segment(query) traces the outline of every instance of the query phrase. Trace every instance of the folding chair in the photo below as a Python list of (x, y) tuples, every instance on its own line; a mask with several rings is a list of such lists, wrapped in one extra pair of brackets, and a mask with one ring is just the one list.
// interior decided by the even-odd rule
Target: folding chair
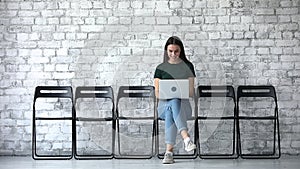
[[(199, 140), (198, 144), (199, 152), (199, 157), (203, 159), (234, 159), (238, 158), (237, 148), (236, 123), (237, 119), (236, 114), (236, 102), (234, 88), (231, 86), (221, 86), (198, 86), (197, 91), (197, 102), (196, 106), (197, 114), (197, 122), (215, 122), (215, 130), (211, 133), (213, 137), (218, 137), (213, 140), (214, 142), (219, 136), (217, 131), (222, 130), (228, 125), (231, 129), (225, 130), (230, 132), (225, 133), (221, 131), (221, 138), (225, 137), (222, 143), (222, 140), (218, 140), (218, 146), (223, 146), (217, 150), (211, 151), (209, 146), (206, 151), (202, 149), (201, 142), (202, 138), (201, 130), (197, 129), (199, 132)], [(208, 109), (207, 111), (210, 112), (212, 108), (216, 108), (220, 111), (214, 111), (214, 114), (205, 113), (204, 107)], [(201, 101), (199, 102), (201, 98), (209, 100), (207, 102), (211, 105), (208, 108), (206, 104), (206, 100), (201, 103)], [(215, 145), (208, 138), (206, 142), (208, 145)], [(198, 107), (203, 108), (201, 112)], [(221, 103), (223, 106), (216, 105)], [(222, 114), (218, 113), (222, 110)], [(208, 126), (212, 126), (211, 124), (207, 124)], [(216, 100), (212, 100), (214, 97)], [(224, 99), (222, 100), (217, 100), (218, 99)]]
[[(183, 140), (181, 137), (177, 137), (177, 143), (174, 147), (175, 149), (173, 154), (173, 158), (176, 159), (193, 159), (197, 158), (198, 154), (197, 149), (194, 149), (196, 150), (189, 152), (184, 151)], [(157, 156), (159, 159), (163, 159), (164, 157), (165, 152), (165, 148), (163, 148), (163, 152), (160, 151), (160, 143), (162, 143), (165, 145), (164, 141), (160, 140), (160, 138), (159, 136), (165, 132), (160, 132), (160, 126), (164, 124), (164, 120), (158, 117), (157, 124), (156, 134), (157, 152)], [(197, 126), (196, 119), (195, 110), (191, 110), (194, 112), (191, 118), (187, 120), (189, 131), (190, 129), (189, 133), (191, 134), (191, 138), (193, 138), (193, 140), (196, 145), (198, 138)], [(191, 105), (192, 109), (195, 107)], [(194, 101), (196, 99), (194, 98), (193, 98)], [(190, 103), (191, 101), (192, 99), (190, 99)]]
[[(74, 126), (73, 122), (74, 112), (72, 86), (39, 86), (34, 89), (35, 91), (33, 105), (33, 112), (32, 151), (32, 158), (37, 160), (41, 159), (48, 160), (52, 159), (59, 160), (65, 160), (73, 158), (73, 136)], [(52, 139), (52, 145), (47, 145), (49, 149), (54, 149), (53, 147), (60, 149), (58, 153), (48, 152), (38, 153), (37, 146), (37, 134), (38, 136), (37, 130), (42, 131), (44, 135), (51, 133), (56, 133), (57, 128), (62, 126), (56, 126), (61, 123), (65, 123), (68, 122), (71, 124), (67, 127), (63, 129), (69, 128), (70, 129), (69, 133), (64, 133), (61, 130), (61, 135), (57, 138), (52, 138), (49, 135), (48, 138)], [(70, 112), (53, 112), (53, 107), (49, 108), (49, 103), (46, 102), (52, 99), (58, 99), (52, 103), (57, 103), (56, 107), (59, 109), (64, 109), (63, 103), (59, 103), (59, 99), (63, 100), (64, 99), (70, 100), (71, 105), (70, 106)], [(37, 106), (39, 107), (45, 107), (45, 110), (38, 110), (36, 103), (38, 98), (45, 98), (45, 103), (42, 105)], [(65, 140), (66, 143), (55, 143), (56, 139), (61, 139), (69, 136), (70, 140)], [(46, 127), (48, 131), (47, 132), (44, 125), (37, 124), (37, 121), (41, 123), (44, 122), (53, 122)], [(71, 142), (70, 146), (68, 151), (64, 151), (64, 146), (67, 142)], [(47, 113), (42, 113), (39, 111), (47, 111)], [(51, 126), (54, 126), (54, 128), (51, 132)], [(39, 125), (41, 129), (36, 129)], [(57, 148), (59, 144), (62, 148)], [(52, 114), (48, 113), (52, 110)], [(68, 113), (66, 117), (64, 113)], [(41, 145), (44, 147), (46, 145)]]
[[(114, 96), (112, 87), (108, 86), (88, 86), (86, 87), (77, 87), (75, 97), (75, 111), (76, 109), (75, 120), (76, 127), (75, 134), (75, 155), (74, 155), (76, 159), (112, 159), (114, 154), (115, 142), (115, 118), (114, 111), (115, 107), (114, 102)], [(92, 133), (96, 133), (96, 137), (101, 137), (91, 143), (94, 143), (93, 148), (88, 144), (92, 137)], [(81, 138), (79, 134), (79, 129), (84, 131), (84, 128), (89, 129), (94, 129), (90, 132), (86, 133), (82, 132)], [(106, 148), (101, 147), (104, 145), (99, 145), (101, 141), (109, 142), (111, 147), (106, 145)], [(111, 138), (102, 137), (107, 134), (101, 133), (101, 129), (105, 130), (104, 132), (111, 136)], [(111, 123), (111, 127), (107, 130), (104, 128), (110, 125), (106, 123)], [(91, 147), (88, 149), (93, 149), (86, 152), (87, 147)], [(87, 113), (83, 115), (78, 112), (84, 112)], [(98, 131), (97, 129), (97, 125), (99, 126)], [(80, 146), (80, 143), (85, 146)], [(83, 106), (82, 110), (79, 109)], [(95, 100), (89, 100), (93, 98)], [(107, 126), (103, 126), (104, 123)]]
[[(118, 147), (118, 154), (115, 154), (115, 158), (122, 159), (148, 159), (153, 157), (155, 152), (154, 150), (155, 140), (155, 129), (156, 131), (155, 115), (156, 107), (155, 103), (154, 86), (120, 86), (119, 89), (116, 104), (116, 123), (117, 127)], [(150, 147), (146, 146), (151, 143)], [(151, 140), (148, 140), (150, 136)]]
[[(277, 159), (281, 157), (279, 122), (278, 111), (278, 107), (276, 93), (274, 86), (238, 86), (237, 99), (238, 121), (238, 131), (239, 153), (241, 158), (264, 159)], [(244, 128), (241, 127), (242, 123), (249, 123)], [(246, 101), (241, 102), (243, 97)], [(268, 146), (272, 144), (272, 147)], [(240, 131), (243, 129), (244, 132)], [(255, 107), (255, 102), (257, 104)]]

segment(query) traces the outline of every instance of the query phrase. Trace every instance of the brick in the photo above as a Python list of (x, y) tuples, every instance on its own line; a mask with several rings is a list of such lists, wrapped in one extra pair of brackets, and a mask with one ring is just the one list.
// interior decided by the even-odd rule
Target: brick
[(256, 9), (252, 12), (256, 15), (271, 15), (275, 14), (275, 10), (273, 9), (264, 8), (262, 9)]
[[(87, 10), (70, 10), (66, 12), (65, 16), (78, 17), (87, 17), (89, 15), (89, 11)], [(52, 15), (52, 16), (55, 15), (55, 14), (47, 14), (51, 16)], [(63, 13), (61, 14), (56, 14), (57, 15), (55, 16), (59, 15), (63, 15)]]
[(145, 1), (144, 4), (144, 8), (147, 8), (145, 9), (149, 8), (154, 9), (156, 4), (155, 1)]
[(181, 18), (179, 17), (170, 17), (169, 20), (170, 24), (181, 24)]
[(93, 6), (91, 1), (81, 1), (80, 4), (80, 8), (83, 9), (92, 9)]
[(251, 43), (252, 46), (274, 46), (275, 42), (272, 40), (253, 40)]
[(298, 57), (294, 55), (281, 55), (280, 57), (281, 61), (285, 62), (286, 61), (292, 62), (297, 61), (299, 61), (299, 57)]
[(207, 1), (195, 1), (195, 8), (205, 8), (207, 4)]
[(130, 5), (131, 7), (130, 2), (125, 1), (123, 2), (118, 2), (118, 8), (121, 9), (126, 9), (130, 7)]
[(276, 40), (275, 42), (276, 46), (281, 46), (279, 47), (288, 46), (298, 46), (299, 45), (299, 41), (297, 40)]
[(66, 41), (60, 42), (63, 44), (60, 46), (59, 47), (58, 42), (56, 48), (62, 47), (67, 48), (81, 48), (85, 46), (85, 42), (81, 40), (76, 40), (78, 41)]
[(145, 40), (137, 40), (133, 41), (129, 41), (129, 46), (138, 47), (149, 47), (150, 46), (150, 42)]
[(41, 14), (42, 17), (63, 17), (65, 14), (66, 13), (62, 10), (44, 10), (46, 11), (42, 11)]
[(114, 11), (114, 16), (120, 17), (129, 16), (127, 17), (132, 16), (133, 11), (129, 9), (119, 9)]
[(27, 11), (23, 10), (25, 11), (19, 11), (18, 14), (19, 16), (24, 17), (37, 17), (41, 14), (37, 11)]
[(55, 26), (45, 26), (47, 25), (43, 26), (39, 25), (40, 26), (32, 26), (32, 31), (37, 32), (54, 32), (55, 30)]
[(246, 47), (250, 45), (250, 41), (246, 40), (231, 40), (233, 41), (228, 41), (228, 46), (245, 46)]
[(104, 17), (108, 17), (113, 15), (111, 10), (107, 9), (102, 9), (100, 10), (89, 10), (89, 16), (93, 16)]
[(68, 71), (69, 69), (67, 68), (69, 68), (68, 64), (57, 64), (55, 70), (58, 71)]
[(157, 17), (156, 20), (157, 25), (158, 24), (166, 25), (170, 22), (168, 22), (168, 18), (166, 17)]
[(61, 43), (58, 41), (52, 41), (54, 42), (46, 41), (39, 41), (37, 45), (41, 48), (60, 48), (61, 47)]
[(11, 19), (11, 23), (17, 25), (30, 25), (34, 24), (34, 18), (30, 17), (23, 17), (21, 18), (15, 18)]
[(152, 26), (146, 25), (138, 25), (133, 28), (131, 29), (134, 31), (144, 30), (145, 31), (152, 31), (153, 30)]
[(98, 1), (100, 2), (93, 2), (93, 8), (96, 9), (101, 9), (105, 8), (105, 6), (104, 2)]
[(27, 75), (27, 77), (30, 77), (30, 79), (51, 79), (51, 75), (49, 73), (45, 72), (42, 73), (38, 72), (29, 72)]
[(183, 3), (180, 1), (171, 1), (169, 2), (170, 6), (169, 4), (170, 8), (171, 9), (176, 9), (181, 8)]
[(132, 21), (130, 17), (121, 17), (120, 20), (120, 24), (127, 24), (128, 25), (132, 23)]
[(35, 10), (40, 9), (38, 10), (45, 9), (46, 8), (46, 4), (42, 2), (33, 2), (33, 9)]
[(225, 29), (226, 28), (222, 25), (204, 25), (202, 29), (205, 31), (224, 31)]
[(156, 22), (156, 18), (154, 17), (145, 17), (143, 22), (143, 20), (140, 21), (140, 23), (141, 25), (144, 21), (144, 24), (154, 25)]
[(170, 10), (165, 9), (163, 10), (155, 10), (154, 12), (154, 16), (161, 17), (169, 17), (173, 15), (172, 11)]
[(81, 31), (84, 32), (103, 32), (104, 28), (102, 25), (84, 25), (80, 27)]
[(292, 23), (288, 23), (290, 24), (281, 24), (277, 25), (277, 27), (276, 28), (281, 31), (291, 31), (296, 30), (294, 31), (298, 30), (298, 24)]
[(209, 16), (204, 18), (205, 22), (205, 23), (210, 24), (217, 23), (217, 17), (213, 16)]
[(218, 23), (229, 23), (230, 18), (228, 17), (230, 16), (219, 16), (217, 17)]
[(200, 31), (200, 27), (198, 25), (194, 26), (193, 25), (189, 26), (180, 26), (182, 25), (178, 26), (178, 30), (181, 31), (192, 32), (196, 32)]
[(70, 79), (74, 77), (74, 73), (73, 72), (69, 72), (63, 73), (54, 72), (53, 74), (53, 78), (56, 79)]
[(209, 33), (208, 35), (210, 40), (211, 39), (220, 39), (220, 33), (218, 32), (212, 32), (214, 33)]
[(281, 15), (285, 15), (298, 14), (299, 10), (298, 8), (277, 8), (276, 10), (276, 14)]
[(226, 9), (222, 8), (218, 8), (220, 9), (204, 9), (204, 11), (203, 11), (205, 15), (208, 15), (212, 16), (217, 15), (222, 16), (226, 14)]
[[(29, 110), (31, 106), (31, 104), (25, 103), (13, 103), (15, 104), (11, 104), (7, 106), (7, 110)], [(18, 119), (17, 117), (13, 117), (11, 118)]]

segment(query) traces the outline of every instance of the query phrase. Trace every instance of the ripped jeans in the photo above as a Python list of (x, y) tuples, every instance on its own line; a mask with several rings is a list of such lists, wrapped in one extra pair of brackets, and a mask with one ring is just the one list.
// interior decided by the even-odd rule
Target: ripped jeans
[(181, 132), (183, 130), (188, 130), (187, 125), (187, 121), (192, 115), (192, 109), (190, 104), (189, 99), (170, 99), (166, 100), (159, 100), (158, 107), (158, 117), (163, 120), (165, 121), (165, 143), (168, 144), (175, 145), (176, 141), (177, 131)]

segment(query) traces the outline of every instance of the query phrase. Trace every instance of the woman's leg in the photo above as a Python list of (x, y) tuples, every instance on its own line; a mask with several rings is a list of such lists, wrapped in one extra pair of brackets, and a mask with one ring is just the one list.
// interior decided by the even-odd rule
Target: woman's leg
[(172, 112), (169, 108), (166, 112), (165, 110), (165, 138), (167, 146), (167, 151), (168, 151), (172, 152), (173, 150), (173, 145), (175, 145), (177, 133), (177, 128), (174, 121), (173, 117)]
[(174, 121), (181, 135), (184, 140), (185, 148), (186, 151), (191, 151), (195, 149), (196, 147), (196, 146), (190, 139), (190, 137), (187, 128), (187, 121), (189, 116), (190, 118), (191, 114), (191, 107), (189, 101), (187, 100), (172, 99), (171, 104), (172, 113)]
[(189, 137), (187, 130), (187, 122), (188, 118), (186, 113), (192, 113), (190, 112), (186, 112), (185, 109), (187, 108), (183, 106), (190, 106), (189, 104), (185, 104), (179, 99), (172, 99), (170, 102), (172, 114), (173, 119), (177, 127), (180, 132), (181, 136), (184, 138)]
[(159, 103), (159, 107), (158, 109), (160, 113), (165, 120), (165, 138), (167, 146), (167, 151), (173, 152), (173, 145), (175, 145), (176, 141), (177, 131), (179, 130), (181, 135), (183, 139), (189, 138), (189, 136), (187, 128), (187, 121), (188, 117), (190, 117), (192, 113), (192, 110), (190, 104), (188, 100), (173, 99), (166, 102), (161, 102)]

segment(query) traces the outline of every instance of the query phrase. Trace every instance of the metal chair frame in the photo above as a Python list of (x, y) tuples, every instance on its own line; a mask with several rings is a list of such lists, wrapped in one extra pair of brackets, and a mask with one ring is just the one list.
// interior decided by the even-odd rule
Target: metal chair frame
[[(238, 133), (239, 151), (240, 157), (246, 159), (276, 159), (280, 158), (281, 154), (280, 141), (279, 120), (278, 111), (278, 107), (276, 93), (274, 86), (238, 86), (237, 99), (238, 122)], [(271, 153), (264, 153), (260, 154), (250, 153), (243, 153), (242, 148), (241, 142), (240, 123), (241, 120), (256, 120), (260, 121), (267, 120), (271, 120), (274, 122), (273, 143), (273, 148)], [(240, 99), (243, 97), (259, 97), (264, 98), (266, 97), (273, 98), (275, 104), (274, 113), (273, 115), (267, 116), (253, 117), (255, 116), (243, 116), (239, 115), (240, 107), (239, 109), (239, 105)], [(276, 152), (276, 139), (277, 141), (277, 148), (278, 150)]]
[[(155, 91), (153, 86), (120, 86), (119, 89), (116, 104), (116, 120), (118, 143), (117, 142), (118, 147), (118, 151), (119, 155), (115, 154), (115, 158), (118, 159), (148, 159), (152, 158), (155, 154), (155, 146), (156, 116), (156, 103), (155, 105), (156, 98), (154, 92)], [(120, 126), (119, 124), (121, 120), (152, 120), (153, 122), (152, 141), (151, 154), (147, 155), (143, 154), (122, 154), (121, 149), (120, 130)], [(133, 117), (121, 116), (119, 107), (120, 99), (122, 99), (123, 98), (149, 98), (153, 99), (153, 105), (154, 103), (153, 111), (154, 109), (153, 116), (136, 117)]]
[[(111, 100), (112, 107), (111, 112), (111, 116), (109, 117), (98, 118), (92, 117), (77, 117), (77, 115), (75, 112), (75, 132), (74, 130), (75, 136), (75, 141), (74, 139), (75, 145), (75, 151), (74, 157), (77, 159), (111, 159), (114, 157), (115, 141), (115, 112), (114, 95), (113, 90), (111, 86), (88, 86), (84, 87), (82, 86), (76, 88), (75, 101), (75, 111), (76, 109), (76, 104), (80, 98), (103, 98)], [(104, 154), (82, 155), (78, 154), (77, 149), (77, 136), (76, 125), (78, 121), (87, 122), (100, 122), (98, 123), (105, 122), (112, 122), (112, 141), (111, 139), (112, 145), (112, 149), (110, 154)]]
[[(201, 136), (199, 133), (198, 149), (199, 147), (199, 157), (203, 159), (235, 159), (239, 157), (238, 155), (237, 144), (236, 128), (237, 122), (237, 110), (235, 94), (234, 89), (232, 86), (226, 85), (221, 85), (217, 86), (198, 86), (197, 91), (196, 100), (197, 102), (195, 110), (197, 111), (197, 122), (198, 124), (198, 120), (204, 120), (202, 121), (211, 120), (233, 120), (232, 141), (232, 152), (230, 153), (209, 153), (201, 154), (201, 148), (200, 144)], [(234, 104), (233, 113), (231, 116), (217, 116), (219, 117), (213, 116), (200, 116), (198, 111), (198, 103), (201, 107), (201, 103), (199, 103), (199, 98), (203, 98), (205, 97), (216, 97), (223, 98), (221, 97), (227, 98), (231, 98)], [(199, 129), (196, 130), (199, 131)]]
[[(32, 158), (36, 160), (68, 160), (73, 158), (74, 142), (73, 144), (74, 136), (74, 132), (73, 134), (74, 128), (74, 122), (73, 120), (75, 112), (74, 109), (73, 98), (72, 87), (70, 86), (36, 86), (35, 91), (33, 103), (33, 118), (32, 139)], [(50, 121), (62, 121), (67, 120), (72, 122), (72, 149), (70, 154), (68, 155), (42, 155), (38, 154), (36, 149), (37, 145), (36, 138), (36, 121), (39, 121), (37, 120), (41, 121), (45, 120)], [(36, 114), (36, 100), (39, 98), (66, 98), (71, 100), (72, 104), (72, 109), (71, 116), (69, 117), (37, 117)]]

